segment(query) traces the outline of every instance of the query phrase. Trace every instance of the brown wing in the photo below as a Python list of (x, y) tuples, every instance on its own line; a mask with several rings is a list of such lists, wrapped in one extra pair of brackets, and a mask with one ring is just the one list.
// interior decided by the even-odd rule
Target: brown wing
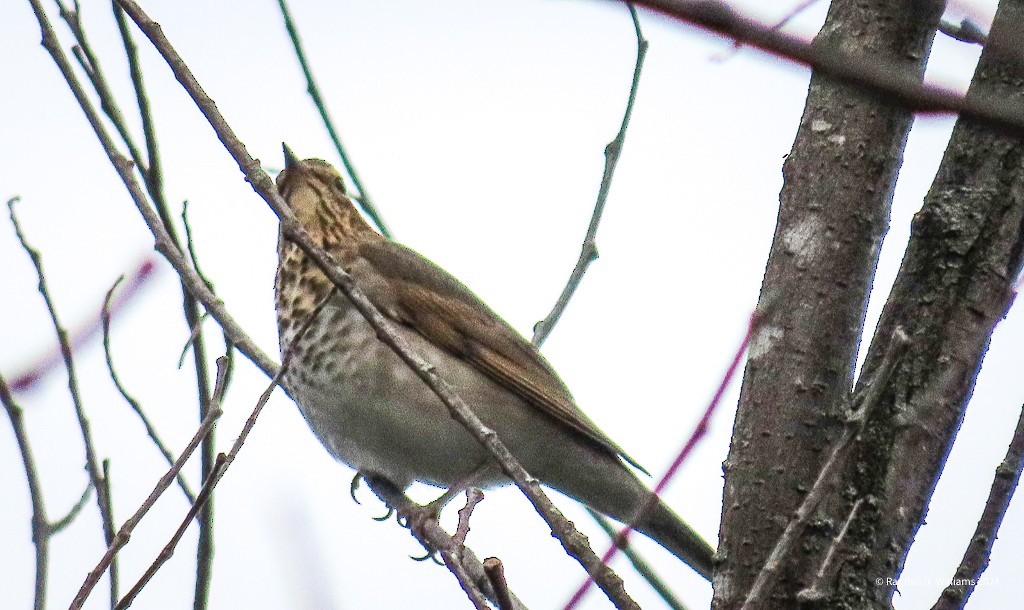
[(371, 274), (358, 273), (360, 284), (385, 315), (414, 328), (427, 339), (468, 362), (542, 412), (571, 428), (642, 471), (647, 472), (600, 430), (577, 406), (568, 390), (539, 351), (454, 277), (419, 254), (396, 243), (382, 240), (360, 244), (358, 256), (371, 265), (376, 272), (387, 278), (388, 282), (374, 282)]

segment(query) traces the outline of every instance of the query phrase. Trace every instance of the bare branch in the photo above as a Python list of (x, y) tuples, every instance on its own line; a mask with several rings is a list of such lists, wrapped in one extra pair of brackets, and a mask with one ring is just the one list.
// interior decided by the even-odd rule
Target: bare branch
[(391, 234), (384, 222), (358, 174), (345, 149), (330, 117), (305, 55), (298, 33), (285, 0), (279, 0), (279, 4), (287, 31), (292, 42), (295, 53), (301, 67), (307, 83), (307, 90), (315, 105), (343, 164), (359, 196), (354, 198), (363, 210), (383, 235), (390, 238)]
[(626, 2), (633, 22), (637, 41), (637, 55), (627, 103), (618, 133), (605, 149), (605, 165), (597, 199), (578, 260), (566, 284), (551, 311), (546, 317), (535, 325), (532, 341), (539, 349), (557, 323), (579, 285), (589, 265), (598, 258), (596, 243), (596, 235), (605, 206), (618, 160), (620, 155), (637, 93), (643, 65), (649, 43), (643, 36), (635, 6), (630, 2)]
[(147, 166), (137, 145), (132, 138), (116, 100), (108, 86), (97, 57), (92, 49), (81, 22), (78, 3), (76, 1), (74, 10), (70, 8), (61, 0), (55, 0), (61, 17), (68, 26), (76, 42), (73, 53), (99, 97), (102, 111), (107, 115), (119, 135), (128, 148), (133, 161), (145, 172)]
[(22, 410), (15, 402), (4, 378), (0, 374), (0, 400), (3, 404), (10, 420), (18, 447), (29, 488), (32, 511), (31, 526), (33, 543), (35, 547), (35, 571), (34, 610), (44, 610), (46, 599), (50, 527), (46, 516), (45, 505), (38, 474), (27, 434), (24, 427)]
[[(89, 424), (79, 390), (77, 377), (67, 332), (61, 324), (45, 278), (40, 254), (28, 244), (13, 208), (19, 198), (13, 198), (8, 201), (9, 214), (17, 237), (34, 265), (37, 274), (39, 291), (45, 301), (51, 321), (56, 333), (67, 372), (69, 392), (73, 403), (84, 445), (86, 467), (92, 486), (96, 489), (98, 507), (100, 512), (104, 536), (108, 546), (113, 538), (113, 520), (110, 501), (99, 465)], [(111, 595), (116, 597), (117, 587), (117, 563), (110, 563), (110, 577)]]
[(79, 499), (62, 518), (52, 523), (49, 527), (51, 536), (56, 534), (71, 525), (81, 512), (90, 498), (93, 489), (90, 481), (85, 488)]
[[(177, 475), (200, 443), (215, 425), (221, 414), (218, 402), (217, 408), (208, 409), (207, 415), (189, 443), (168, 471), (158, 481), (152, 492), (129, 519), (119, 529), (107, 551), (86, 578), (71, 604), (70, 610), (79, 610), (105, 570), (114, 560), (118, 552), (129, 540), (134, 529), (163, 493), (174, 481)], [(222, 366), (218, 366), (218, 382), (223, 377)], [(198, 511), (197, 505), (199, 497), (189, 513), (193, 515), (192, 510)]]
[(489, 610), (485, 597), (480, 589), (473, 581), (461, 560), (462, 554), (456, 546), (454, 549), (443, 549), (440, 552), (445, 564), (453, 574), (470, 601), (477, 610)]
[[(1024, 113), (1019, 105), (1003, 97), (982, 95), (962, 96), (936, 86), (922, 84), (916, 72), (903, 70), (887, 62), (874, 60), (833, 47), (819, 45), (782, 33), (776, 29), (739, 16), (727, 5), (716, 0), (636, 0), (638, 4), (718, 35), (733, 39), (782, 59), (804, 65), (827, 74), (833, 78), (881, 95), (886, 102), (916, 113), (958, 114), (970, 117), (982, 123), (1016, 134), (1024, 133)], [(1014, 53), (1014, 49), (1005, 49), (1006, 53)]]
[(642, 576), (662, 599), (668, 607), (674, 610), (687, 610), (686, 606), (676, 595), (665, 581), (656, 573), (654, 569), (636, 549), (630, 545), (628, 539), (623, 538), (624, 531), (620, 532), (613, 522), (603, 515), (589, 508), (585, 508), (588, 513), (611, 539), (614, 546), (622, 551), (638, 574)]
[[(116, 388), (123, 398), (140, 419), (150, 439), (164, 457), (169, 465), (173, 465), (175, 460), (170, 451), (159, 436), (155, 428), (137, 400), (128, 393), (114, 367), (110, 341), (110, 303), (115, 290), (125, 277), (121, 276), (111, 287), (106, 294), (101, 315), (103, 330), (103, 344), (105, 359), (110, 376)], [(195, 495), (180, 471), (175, 478), (190, 504), (195, 503)]]
[(467, 500), (465, 506), (458, 511), (459, 518), (456, 533), (453, 538), (458, 546), (464, 546), (470, 529), (469, 522), (471, 516), (475, 508), (484, 498), (483, 492), (479, 489), (474, 487), (466, 488)]
[[(272, 393), (287, 371), (292, 352), (310, 326), (319, 316), (323, 309), (337, 294), (336, 287), (328, 293), (314, 309), (299, 330), (296, 340), (285, 355), (283, 363), (278, 372), (260, 397), (228, 453), (222, 453), (217, 456), (211, 473), (205, 480), (197, 499), (175, 533), (140, 579), (117, 605), (114, 610), (127, 608), (165, 562), (169, 559), (192, 519), (202, 510), (202, 504), (208, 501), (215, 487), (233, 462), (255, 424), (257, 419)], [(227, 385), (227, 358), (219, 358), (217, 387), (208, 412), (220, 412), (220, 404)]]
[[(391, 509), (397, 511), (413, 510), (420, 507), (411, 500), (399, 489), (384, 479), (373, 477), (365, 477), (366, 485)], [(464, 575), (491, 600), (496, 600), (496, 593), (491, 587), (483, 565), (469, 547), (463, 547), (457, 563), (465, 570)], [(429, 520), (421, 527), (410, 530), (423, 546), (428, 549), (452, 549), (458, 544), (436, 521)], [(518, 610), (525, 610), (525, 607), (520, 600), (510, 593), (513, 609)], [(445, 563), (451, 571), (454, 560), (451, 564)], [(460, 578), (460, 574), (455, 574), (456, 578)]]
[(849, 423), (840, 439), (836, 444), (813, 485), (787, 525), (749, 591), (740, 610), (752, 610), (767, 604), (766, 594), (771, 588), (784, 560), (792, 551), (815, 510), (853, 453), (854, 443), (880, 399), (887, 383), (900, 359), (911, 344), (910, 338), (900, 327), (893, 333), (884, 361), (851, 413)]
[(824, 585), (834, 576), (838, 566), (835, 561), (840, 547), (865, 498), (857, 498), (850, 509), (847, 517), (835, 538), (829, 546), (824, 558), (810, 586), (797, 594), (797, 601), (806, 604), (822, 604), (827, 598), (827, 592)]
[[(100, 68), (98, 59), (91, 50), (82, 27), (77, 1), (75, 11), (69, 11), (58, 1), (62, 15), (71, 28), (88, 64), (83, 64), (106, 113), (130, 151), (135, 162), (139, 167), (148, 192), (172, 243), (181, 251), (182, 247), (175, 229), (163, 190), (162, 173), (155, 127), (145, 87), (136, 47), (122, 13), (115, 3), (113, 7), (129, 65), (131, 77), (143, 126), (149, 163), (144, 163)], [(196, 300), (182, 283), (183, 311), (187, 326), (191, 329), (197, 329), (190, 342), (195, 367), (200, 420), (205, 417), (204, 408), (210, 401), (210, 383), (204, 339), (199, 326), (200, 313)], [(197, 546), (197, 578), (194, 609), (199, 610), (205, 607), (211, 575), (213, 550), (213, 504), (209, 501), (201, 514), (199, 539)], [(210, 433), (203, 441), (201, 473), (204, 478), (209, 473), (215, 450), (215, 435)]]
[(1019, 482), (1024, 464), (1024, 406), (1022, 411), (1005, 457), (997, 468), (984, 510), (959, 567), (956, 571), (951, 585), (944, 589), (940, 597), (933, 606), (931, 610), (946, 610), (963, 609), (982, 576), (989, 563), (990, 556), (1003, 518)]
[(939, 31), (954, 39), (971, 44), (986, 45), (988, 42), (988, 36), (979, 26), (969, 19), (964, 19), (958, 25), (945, 20), (940, 21), (939, 27)]
[(132, 171), (132, 163), (119, 153), (66, 57), (58, 45), (50, 23), (38, 0), (29, 0), (40, 26), (43, 46), (50, 54), (86, 116), (89, 123), (155, 239), (155, 248), (171, 265), (187, 287), (190, 293), (197, 296), (231, 338), (232, 343), (248, 358), (269, 377), (273, 377), (279, 370), (279, 365), (257, 346), (228, 312), (223, 303), (208, 288), (178, 249), (157, 213), (150, 205)]

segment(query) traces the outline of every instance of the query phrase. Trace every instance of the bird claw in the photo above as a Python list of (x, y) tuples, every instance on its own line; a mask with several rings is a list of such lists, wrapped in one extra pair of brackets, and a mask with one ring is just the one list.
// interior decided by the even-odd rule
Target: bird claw
[[(362, 503), (356, 496), (356, 492), (365, 476), (362, 472), (357, 472), (354, 476), (350, 484), (350, 496), (356, 504), (362, 505)], [(395, 510), (387, 506), (387, 511), (384, 515), (377, 517), (371, 517), (373, 520), (382, 522), (387, 520), (394, 514)]]
[(420, 557), (414, 556), (410, 556), (410, 560), (411, 559), (418, 562), (422, 562), (427, 560), (431, 560), (435, 563), (439, 565), (444, 565), (443, 560), (438, 559), (438, 550), (429, 550), (425, 555)]
[(426, 554), (422, 556), (409, 556), (415, 561), (421, 562), (429, 559), (441, 566), (445, 563), (438, 556), (439, 551), (430, 547), (427, 542), (426, 532), (428, 524), (437, 523), (439, 516), (439, 508), (432, 503), (425, 505), (414, 504), (398, 510), (397, 522), (402, 527), (409, 529), (427, 550)]
[(354, 476), (350, 485), (350, 496), (356, 504), (362, 505), (356, 496), (356, 492), (360, 485), (363, 476), (360, 472), (356, 472)]

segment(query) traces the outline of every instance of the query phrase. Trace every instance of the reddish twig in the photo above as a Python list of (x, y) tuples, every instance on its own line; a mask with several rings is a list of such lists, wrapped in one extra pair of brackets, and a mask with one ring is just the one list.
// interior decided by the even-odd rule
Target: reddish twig
[[(728, 386), (738, 370), (751, 338), (758, 316), (756, 312), (750, 316), (746, 333), (714, 395), (687, 441), (655, 487), (650, 501), (638, 511), (638, 517), (659, 499), (661, 493), (696, 447), (708, 433), (710, 421), (717, 410)], [(613, 540), (613, 544), (602, 557), (602, 561), (607, 563), (616, 555), (619, 549), (628, 543), (628, 539), (633, 530), (631, 526), (625, 526)], [(592, 581), (588, 577), (565, 606), (564, 610), (571, 610), (577, 607), (592, 585)]]
[[(56, 345), (44, 355), (36, 359), (34, 363), (26, 367), (11, 380), (9, 387), (13, 393), (28, 391), (46, 375), (60, 366), (63, 361), (60, 345)], [(149, 283), (156, 268), (153, 258), (146, 258), (124, 282), (124, 287), (110, 303), (108, 311), (111, 316), (116, 316), (133, 301), (141, 289)], [(82, 324), (68, 335), (72, 351), (77, 351), (90, 342), (102, 329), (102, 308), (93, 319)]]

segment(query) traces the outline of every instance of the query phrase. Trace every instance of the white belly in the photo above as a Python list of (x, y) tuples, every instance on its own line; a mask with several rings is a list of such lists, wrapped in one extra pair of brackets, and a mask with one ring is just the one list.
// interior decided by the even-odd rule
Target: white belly
[[(284, 381), (315, 434), (337, 459), (360, 472), (381, 475), (402, 488), (416, 480), (447, 487), (488, 462), (484, 448), (456, 421), (432, 391), (388, 346), (382, 343), (359, 312), (346, 303), (341, 307), (326, 307), (320, 316), (324, 323), (311, 325), (302, 339), (302, 356), (294, 360)], [(497, 426), (505, 443), (521, 444), (515, 421), (531, 417), (527, 405), (460, 360), (432, 346), (407, 327), (397, 328), (413, 349), (436, 367), (437, 371), (488, 425)], [(475, 484), (484, 486), (504, 480), (496, 470), (494, 475)]]

